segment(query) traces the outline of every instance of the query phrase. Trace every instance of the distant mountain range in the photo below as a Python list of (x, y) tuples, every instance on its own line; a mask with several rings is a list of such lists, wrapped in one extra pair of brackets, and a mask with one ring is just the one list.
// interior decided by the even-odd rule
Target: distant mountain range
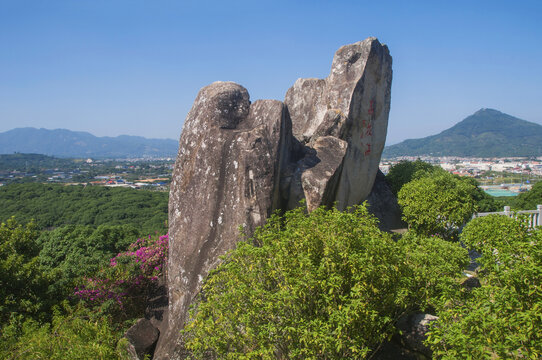
[(86, 132), (77, 132), (64, 129), (57, 129), (53, 130), (30, 128), (18, 128), (0, 133), (0, 154), (11, 154), (15, 152), (41, 154), (58, 157), (71, 158), (139, 158), (148, 157), (152, 158), (163, 157), (176, 157), (179, 142), (171, 139), (148, 139), (143, 137), (122, 135), (115, 137), (98, 137)]
[(542, 156), (542, 125), (522, 120), (493, 109), (481, 109), (450, 128), (438, 134), (419, 139), (410, 139), (394, 145), (388, 146), (384, 149), (383, 157), (410, 156), (419, 156), (423, 155), (440, 156), (492, 157), (523, 156)]

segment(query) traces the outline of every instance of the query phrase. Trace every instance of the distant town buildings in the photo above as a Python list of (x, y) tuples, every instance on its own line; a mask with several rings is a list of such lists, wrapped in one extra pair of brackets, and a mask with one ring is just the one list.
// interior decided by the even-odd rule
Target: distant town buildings
[(427, 157), (402, 157), (391, 159), (382, 159), (380, 166), (381, 171), (386, 174), (389, 170), (390, 166), (402, 160), (414, 161), (418, 159), (441, 167), (449, 172), (463, 176), (476, 176), (484, 172), (491, 172), (489, 171), (542, 176), (542, 157), (533, 158), (529, 159), (525, 158), (473, 158), (451, 157)]

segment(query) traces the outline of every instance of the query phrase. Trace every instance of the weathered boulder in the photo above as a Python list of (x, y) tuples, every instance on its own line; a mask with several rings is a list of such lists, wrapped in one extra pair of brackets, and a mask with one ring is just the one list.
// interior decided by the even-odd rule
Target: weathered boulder
[(242, 225), (249, 236), (257, 226), (262, 225), (274, 210), (286, 210), (299, 206), (299, 201), (305, 199), (309, 212), (321, 205), (335, 205), (341, 209), (360, 203), (367, 198), (373, 185), (385, 140), (390, 102), (391, 60), (387, 47), (374, 38), (343, 47), (335, 55), (330, 75), (324, 80), (312, 79), (298, 80), (288, 92), (285, 101), (261, 100), (251, 103), (246, 89), (232, 82), (216, 82), (200, 90), (184, 124), (170, 190), (169, 217), (169, 257), (167, 271), (169, 304), (167, 326), (160, 338), (155, 359), (175, 359), (181, 357), (182, 346), (179, 332), (187, 319), (189, 307), (200, 290), (202, 281), (211, 269), (218, 265), (219, 257), (234, 247), (239, 239), (238, 227)]
[[(367, 198), (372, 188), (385, 142), (391, 97), (392, 61), (387, 47), (380, 44), (376, 38), (369, 38), (363, 41), (341, 47), (335, 54), (329, 76), (325, 79), (298, 79), (288, 91), (285, 98), (290, 114), (294, 136), (310, 147), (318, 146), (320, 136), (331, 136), (347, 143), (340, 164), (336, 164), (339, 154), (333, 156), (330, 164), (319, 166), (340, 170), (334, 178), (319, 179), (320, 187), (333, 187), (326, 204), (335, 204), (339, 210), (360, 203)], [(314, 181), (302, 183), (306, 199), (310, 198), (314, 192)]]
[(438, 317), (430, 314), (420, 313), (414, 313), (403, 317), (398, 321), (397, 326), (402, 333), (401, 338), (402, 343), (409, 349), (418, 353), (423, 354), (426, 358), (431, 358), (431, 350), (423, 343), (427, 338), (427, 333), (429, 329), (429, 323), (438, 319)]
[(133, 326), (129, 328), (125, 334), (125, 336), (128, 340), (128, 347), (127, 349), (132, 359), (137, 360), (142, 359), (147, 355), (153, 356), (153, 354), (156, 343), (159, 337), (159, 331), (152, 325), (151, 321), (144, 319), (139, 319)]

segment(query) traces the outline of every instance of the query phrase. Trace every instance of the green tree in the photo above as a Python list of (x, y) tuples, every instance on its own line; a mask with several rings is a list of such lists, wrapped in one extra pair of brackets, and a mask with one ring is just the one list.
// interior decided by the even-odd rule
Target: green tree
[(483, 255), (478, 260), (482, 267), (478, 273), (483, 286), (467, 293), (463, 299), (456, 298), (452, 306), (438, 313), (439, 318), (432, 326), (428, 342), (433, 349), (437, 357), (445, 359), (519, 358), (538, 359), (542, 357), (542, 280), (542, 230), (528, 230), (523, 221), (494, 215), (474, 219), (466, 226), (461, 235), (461, 239), (468, 247), (478, 251)]
[(49, 284), (48, 277), (40, 270), (38, 256), (39, 248), (36, 242), (38, 234), (32, 222), (25, 226), (18, 224), (13, 218), (0, 225), (0, 325), (6, 323), (10, 316), (18, 314), (37, 318), (45, 314), (49, 305), (45, 295)]
[(512, 204), (515, 209), (522, 210), (533, 210), (537, 208), (537, 205), (542, 205), (542, 180), (533, 185), (533, 187), (528, 191), (517, 196), (514, 200)]
[(0, 187), (0, 221), (4, 221), (13, 216), (20, 222), (25, 223), (34, 220), (38, 229), (48, 229), (68, 225), (90, 225), (96, 227), (103, 225), (132, 225), (137, 227), (141, 235), (148, 234), (165, 228), (165, 222), (167, 218), (168, 194), (164, 192), (159, 192), (129, 189), (125, 188), (110, 188), (98, 186), (67, 186), (55, 184), (26, 183), (28, 184), (12, 184)]
[(92, 275), (105, 265), (109, 265), (109, 259), (121, 251), (125, 250), (137, 237), (140, 232), (132, 225), (101, 225), (96, 228), (86, 225), (68, 225), (44, 232), (39, 236), (38, 241), (42, 248), (39, 254), (40, 264), (45, 271), (49, 272), (54, 280), (51, 285), (50, 291), (58, 298), (63, 298), (72, 290), (75, 283), (80, 277)]
[(390, 167), (389, 171), (386, 178), (390, 185), (394, 194), (397, 195), (402, 187), (409, 182), (423, 176), (427, 173), (445, 171), (441, 168), (430, 164), (419, 159), (413, 162), (409, 161), (402, 161)]
[(447, 239), (455, 239), (461, 226), (471, 217), (475, 210), (475, 197), (476, 187), (471, 184), (445, 172), (434, 173), (412, 181), (402, 187), (398, 195), (398, 200), (403, 212), (403, 218), (412, 230), (418, 234), (428, 236), (438, 234)]
[[(421, 253), (444, 244), (444, 240), (423, 241), (413, 236), (400, 243), (393, 241), (389, 235), (380, 231), (374, 218), (361, 206), (350, 212), (320, 208), (307, 215), (301, 208), (287, 212), (283, 219), (274, 214), (263, 228), (257, 229), (253, 238), (239, 243), (236, 249), (223, 258), (223, 263), (209, 275), (204, 284), (202, 294), (183, 333), (187, 347), (197, 359), (210, 352), (222, 359), (273, 359), (277, 358), (304, 359), (363, 359), (396, 332), (395, 323), (400, 316), (415, 309), (432, 307), (433, 301), (427, 299), (441, 297), (444, 286), (437, 285), (439, 277), (457, 278), (467, 253), (456, 244), (451, 244), (443, 251), (435, 254), (436, 260), (427, 262), (425, 270), (422, 262), (427, 260)], [(443, 266), (443, 256), (449, 257), (450, 265)]]

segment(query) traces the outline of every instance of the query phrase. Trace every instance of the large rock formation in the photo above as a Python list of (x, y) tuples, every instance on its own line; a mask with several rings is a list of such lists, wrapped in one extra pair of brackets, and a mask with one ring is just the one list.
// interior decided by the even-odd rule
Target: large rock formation
[[(321, 204), (310, 201), (314, 192), (323, 194), (327, 189), (333, 189), (331, 198), (326, 199), (328, 204), (334, 201), (339, 209), (360, 203), (368, 196), (377, 173), (381, 153), (385, 144), (391, 95), (391, 59), (387, 47), (382, 45), (373, 37), (364, 41), (342, 47), (335, 53), (330, 74), (325, 80), (315, 79), (298, 79), (292, 88), (288, 90), (285, 101), (291, 116), (294, 136), (317, 150), (317, 157), (334, 159), (328, 163), (325, 173), (317, 171), (318, 179), (311, 179), (313, 174), (303, 174), (302, 183), (309, 211)], [(322, 147), (322, 136), (331, 136), (325, 142)], [(314, 187), (317, 182), (322, 185)], [(328, 173), (332, 175), (322, 177)]]
[(262, 225), (274, 210), (286, 210), (299, 205), (299, 200), (305, 199), (309, 211), (321, 205), (334, 205), (342, 209), (366, 200), (373, 185), (385, 140), (390, 102), (391, 60), (387, 47), (373, 37), (341, 48), (335, 54), (330, 75), (325, 79), (299, 79), (287, 93), (285, 102), (266, 100), (250, 103), (247, 90), (232, 82), (215, 82), (200, 91), (185, 121), (171, 186), (169, 209), (170, 239), (168, 268), (169, 322), (165, 332), (161, 334), (155, 357), (160, 360), (180, 358), (180, 332), (187, 318), (189, 306), (199, 291), (204, 277), (219, 263), (219, 257), (234, 247), (239, 238), (238, 226), (243, 226), (249, 236), (256, 227)]

